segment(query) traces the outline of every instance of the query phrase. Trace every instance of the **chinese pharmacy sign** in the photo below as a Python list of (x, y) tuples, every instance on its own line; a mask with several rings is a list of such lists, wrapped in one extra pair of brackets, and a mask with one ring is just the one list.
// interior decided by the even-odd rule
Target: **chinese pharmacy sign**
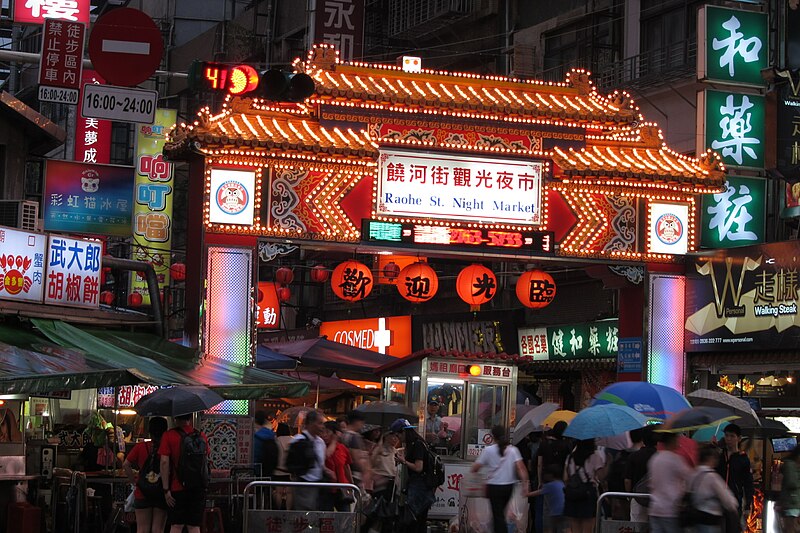
[(703, 196), (701, 216), (701, 246), (707, 248), (725, 248), (759, 243), (763, 241), (765, 233), (766, 215), (765, 207), (766, 201), (766, 183), (764, 179), (729, 176), (726, 182), (726, 190), (720, 193)]
[(42, 24), (49, 19), (55, 19), (82, 23), (88, 25), (90, 21), (90, 0), (14, 0), (14, 6), (13, 19), (16, 24)]
[(68, 238), (56, 235), (49, 235), (46, 262), (47, 268), (45, 298), (44, 303), (66, 305), (80, 307), (98, 307), (102, 251), (100, 242)]
[[(177, 114), (175, 110), (157, 109), (155, 122), (151, 125), (137, 124), (135, 156), (136, 171), (135, 175), (133, 232), (135, 245), (133, 251), (133, 259), (152, 262), (160, 285), (167, 284), (169, 280), (169, 274), (172, 227), (172, 209), (174, 178), (174, 164), (164, 160), (162, 152), (167, 132), (175, 122)], [(137, 274), (131, 281), (131, 290), (141, 294), (145, 305), (149, 305), (149, 296), (145, 279)]]
[(713, 82), (730, 83), (738, 85), (745, 84), (763, 86), (764, 82), (761, 75), (761, 70), (768, 68), (769, 40), (767, 13), (735, 10), (713, 6), (706, 6), (699, 11), (698, 68), (698, 78)]
[(396, 217), (448, 219), (470, 222), (542, 225), (542, 183), (544, 166), (543, 162), (466, 156), (451, 154), (422, 153), (394, 150), (382, 150), (379, 159), (379, 176), (377, 182), (376, 214)]
[(798, 289), (800, 285), (797, 262), (800, 251), (800, 244), (796, 240), (721, 251), (711, 256), (696, 257), (687, 265), (686, 284), (686, 351), (706, 351), (759, 349), (763, 350), (796, 348), (800, 327), (800, 316), (798, 312)]
[(520, 356), (542, 361), (553, 360), (588, 358), (609, 358), (617, 356), (618, 346), (618, 320), (609, 320), (582, 324), (552, 327), (519, 328), (518, 335)]
[(766, 134), (765, 111), (765, 97), (755, 95), (707, 90), (699, 93), (698, 120), (703, 122), (698, 124), (698, 153), (710, 148), (720, 154), (725, 165), (730, 166), (764, 168), (764, 147)]
[(31, 233), (8, 228), (0, 227), (0, 299), (41, 302), (43, 294), (44, 260), (46, 249), (46, 236), (42, 234)]
[(50, 159), (46, 163), (44, 225), (45, 230), (130, 237), (131, 232), (133, 183), (134, 183), (133, 169), (129, 167), (91, 164)]

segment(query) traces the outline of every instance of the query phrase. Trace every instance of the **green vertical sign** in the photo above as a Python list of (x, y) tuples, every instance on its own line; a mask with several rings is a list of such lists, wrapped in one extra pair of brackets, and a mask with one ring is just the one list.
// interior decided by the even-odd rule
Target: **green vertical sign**
[(719, 153), (726, 166), (764, 168), (764, 161), (766, 129), (765, 116), (765, 98), (761, 96), (720, 91), (706, 90), (701, 96), (703, 112), (697, 114), (704, 119), (704, 144), (699, 151), (704, 151), (709, 148)]
[(763, 86), (764, 82), (760, 71), (769, 67), (769, 43), (768, 18), (765, 13), (736, 10), (713, 6), (705, 6), (700, 13), (700, 36), (698, 66), (699, 78), (708, 81)]
[(729, 176), (725, 185), (727, 190), (716, 194), (703, 195), (702, 200), (701, 225), (701, 246), (705, 248), (728, 248), (764, 242), (766, 219), (766, 183), (764, 179)]

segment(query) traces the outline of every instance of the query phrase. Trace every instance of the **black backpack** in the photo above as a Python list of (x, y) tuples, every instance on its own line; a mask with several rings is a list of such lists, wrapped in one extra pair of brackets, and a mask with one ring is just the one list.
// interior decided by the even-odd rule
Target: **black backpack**
[(433, 451), (425, 442), (420, 440), (425, 449), (425, 455), (423, 465), (423, 473), (424, 479), (428, 487), (432, 489), (435, 489), (445, 483), (445, 472), (443, 463), (440, 456)]
[(177, 470), (178, 478), (185, 489), (204, 489), (208, 487), (210, 480), (210, 467), (208, 459), (208, 446), (206, 441), (198, 430), (194, 430), (190, 433), (185, 432), (180, 428), (177, 429), (181, 436), (181, 453)]
[(565, 485), (564, 490), (565, 501), (574, 503), (593, 502), (597, 500), (597, 491), (595, 486), (586, 473), (582, 466), (578, 466), (573, 474), (569, 476)]
[(610, 465), (609, 472), (606, 481), (608, 490), (614, 492), (626, 492), (625, 487), (625, 476), (628, 466), (630, 453), (623, 450), (617, 456)]
[(146, 499), (151, 501), (155, 500), (159, 500), (163, 498), (163, 490), (160, 473), (160, 456), (158, 456), (155, 443), (151, 443), (152, 447), (151, 452), (140, 469), (139, 472), (136, 485), (140, 490)]
[(314, 442), (304, 433), (302, 433), (302, 438), (292, 440), (288, 448), (286, 460), (286, 469), (293, 477), (300, 477), (306, 474), (316, 464), (317, 460), (316, 454), (314, 448)]

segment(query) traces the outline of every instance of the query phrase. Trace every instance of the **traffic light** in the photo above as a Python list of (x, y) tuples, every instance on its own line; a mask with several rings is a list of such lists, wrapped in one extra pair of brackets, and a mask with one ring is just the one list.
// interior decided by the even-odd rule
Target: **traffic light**
[(276, 101), (300, 102), (312, 95), (315, 89), (315, 84), (311, 77), (303, 73), (287, 73), (277, 69), (272, 69), (260, 74), (252, 67), (248, 65), (231, 65), (215, 62), (207, 62), (195, 60), (190, 67), (188, 75), (189, 86), (192, 90), (225, 92), (237, 96), (251, 93), (255, 96), (259, 96)]
[(302, 73), (287, 73), (277, 69), (270, 69), (261, 76), (261, 92), (264, 97), (271, 100), (280, 101), (300, 102), (311, 96), (315, 90), (315, 85), (313, 80), (309, 75)]

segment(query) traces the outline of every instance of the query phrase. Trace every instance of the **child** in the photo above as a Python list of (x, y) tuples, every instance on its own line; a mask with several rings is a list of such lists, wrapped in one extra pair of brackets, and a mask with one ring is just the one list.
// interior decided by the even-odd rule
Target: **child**
[(558, 465), (550, 465), (543, 473), (543, 479), (544, 483), (541, 489), (535, 491), (529, 492), (528, 497), (544, 496), (544, 518), (543, 527), (544, 531), (556, 533), (561, 533), (563, 529), (564, 488), (565, 486)]

